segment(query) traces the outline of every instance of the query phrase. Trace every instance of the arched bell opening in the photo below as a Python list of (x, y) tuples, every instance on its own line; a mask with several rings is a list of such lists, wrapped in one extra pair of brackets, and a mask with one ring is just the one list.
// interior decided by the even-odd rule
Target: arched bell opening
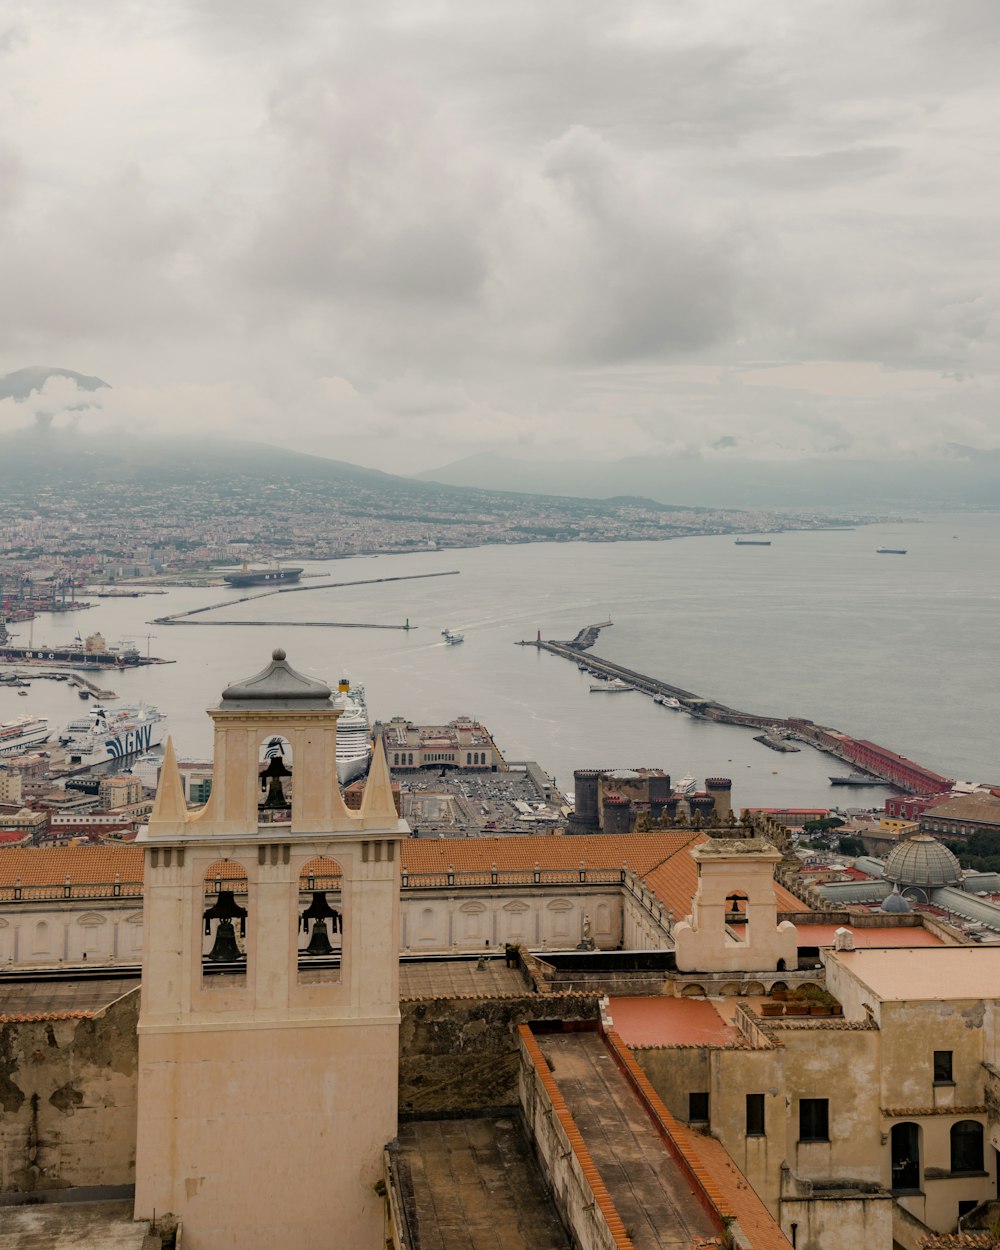
[(747, 893), (741, 889), (734, 889), (727, 892), (725, 922), (727, 931), (731, 937), (738, 941), (745, 942), (749, 940), (749, 901)]
[(287, 823), (291, 822), (293, 760), (291, 742), (279, 735), (268, 735), (259, 743), (258, 760), (259, 788), (257, 805), (260, 824)]
[(244, 978), (246, 974), (247, 933), (250, 914), (248, 903), (248, 881), (246, 867), (238, 861), (223, 859), (210, 865), (204, 875), (204, 893), (202, 967), (203, 978), (232, 978)]
[(344, 951), (345, 922), (342, 899), (343, 872), (340, 864), (326, 857), (315, 857), (302, 866), (299, 877), (299, 903), (297, 929), (297, 963), (299, 984), (340, 982)]

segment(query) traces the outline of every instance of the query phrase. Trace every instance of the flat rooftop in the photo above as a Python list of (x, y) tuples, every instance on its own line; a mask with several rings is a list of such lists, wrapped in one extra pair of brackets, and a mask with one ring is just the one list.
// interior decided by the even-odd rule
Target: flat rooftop
[(508, 969), (503, 958), (484, 959), (485, 966), (480, 970), (477, 960), (429, 960), (425, 962), (400, 961), (400, 998), (453, 997), (458, 995), (488, 997), (532, 994), (519, 969)]
[(611, 997), (608, 1008), (615, 1030), (628, 1046), (721, 1046), (740, 1043), (739, 1031), (723, 1017), (712, 1001), (701, 999), (634, 997)]
[(148, 1221), (137, 1223), (132, 1219), (133, 1202), (123, 1201), (8, 1206), (3, 1208), (0, 1220), (0, 1250), (141, 1250), (149, 1227)]
[(796, 923), (799, 947), (834, 947), (836, 930), (842, 927), (848, 929), (852, 935), (856, 947), (870, 948), (946, 946), (939, 936), (920, 926), (904, 926), (865, 928), (856, 928), (850, 925), (844, 926)]
[(0, 1020), (22, 1020), (26, 1018), (61, 1016), (85, 1017), (95, 1014), (126, 994), (138, 988), (141, 982), (138, 976), (95, 980), (82, 980), (6, 982), (0, 978)]
[(407, 1122), (399, 1127), (400, 1173), (401, 1188), (412, 1191), (405, 1198), (409, 1218), (416, 1222), (421, 1250), (571, 1250), (571, 1244), (542, 1177), (530, 1145), (513, 1117)]
[(830, 960), (841, 965), (866, 985), (883, 1001), (938, 1001), (981, 998), (985, 987), (997, 984), (1000, 979), (1000, 947), (943, 946), (914, 949), (868, 949), (831, 953)]

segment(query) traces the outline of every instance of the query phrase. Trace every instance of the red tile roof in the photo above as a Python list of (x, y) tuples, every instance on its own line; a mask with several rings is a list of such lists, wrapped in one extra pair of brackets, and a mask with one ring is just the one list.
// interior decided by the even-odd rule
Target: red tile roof
[[(708, 837), (703, 833), (670, 831), (621, 835), (539, 836), (445, 839), (403, 839), (400, 860), (413, 885), (421, 884), (421, 874), (444, 874), (452, 867), (456, 874), (476, 874), (485, 885), (495, 864), (502, 886), (520, 880), (529, 884), (536, 864), (543, 873), (563, 873), (568, 882), (576, 879), (581, 863), (586, 870), (620, 871), (623, 866), (638, 876), (678, 920), (688, 914), (697, 883), (696, 867), (689, 851)], [(141, 895), (143, 852), (138, 845), (117, 843), (50, 848), (0, 847), (0, 898), (10, 898), (18, 877), (27, 895), (29, 888), (45, 892), (34, 897), (58, 897), (69, 879), (75, 898), (105, 894), (118, 875), (123, 896)], [(779, 912), (809, 912), (809, 908), (777, 882), (774, 886)]]

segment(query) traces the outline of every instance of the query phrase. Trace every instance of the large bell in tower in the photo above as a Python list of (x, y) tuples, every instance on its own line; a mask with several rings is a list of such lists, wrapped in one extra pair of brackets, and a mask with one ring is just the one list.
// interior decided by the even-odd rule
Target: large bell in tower
[(309, 943), (302, 954), (306, 956), (329, 956), (337, 953), (329, 940), (329, 935), (326, 920), (331, 920), (330, 932), (342, 932), (342, 923), (341, 914), (330, 907), (324, 892), (314, 890), (311, 905), (300, 915), (299, 928), (308, 932), (308, 923), (310, 919), (314, 921)]
[(285, 796), (282, 779), (293, 775), (284, 763), (281, 739), (272, 739), (267, 748), (269, 762), (260, 779), (261, 789), (266, 791), (266, 797), (260, 806), (265, 810), (286, 810), (289, 806), (289, 802)]
[(240, 919), (240, 935), (245, 937), (247, 910), (236, 903), (233, 891), (220, 889), (216, 903), (204, 911), (205, 935), (211, 935), (211, 920), (217, 920), (216, 935), (212, 950), (206, 957), (209, 961), (219, 963), (231, 963), (245, 958), (237, 943), (233, 919)]

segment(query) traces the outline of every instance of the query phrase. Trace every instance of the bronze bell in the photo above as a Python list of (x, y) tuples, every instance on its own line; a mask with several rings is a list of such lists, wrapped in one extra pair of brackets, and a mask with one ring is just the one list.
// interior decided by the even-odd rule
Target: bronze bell
[(268, 791), (261, 807), (266, 810), (283, 810), (289, 808), (289, 803), (284, 794), (282, 778), (291, 777), (292, 773), (285, 765), (280, 754), (273, 754), (270, 759), (267, 769), (261, 774), (261, 789)]
[(238, 947), (233, 923), (229, 920), (221, 920), (218, 924), (214, 945), (207, 957), (210, 962), (229, 963), (238, 961), (244, 958)]
[(206, 910), (203, 915), (206, 936), (210, 934), (212, 919), (218, 921), (215, 940), (212, 950), (206, 958), (213, 962), (231, 962), (245, 958), (237, 944), (233, 920), (238, 918), (240, 922), (240, 935), (245, 937), (247, 910), (236, 903), (233, 891), (220, 889), (215, 904)]
[(335, 948), (331, 945), (326, 921), (330, 919), (332, 932), (343, 931), (340, 913), (330, 907), (324, 892), (314, 890), (311, 905), (300, 915), (299, 924), (301, 929), (308, 930), (308, 922), (311, 918), (314, 922), (309, 943), (302, 954), (308, 956), (326, 956), (336, 954)]
[(336, 953), (329, 940), (326, 923), (322, 918), (314, 921), (310, 942), (302, 954), (309, 956), (328, 956)]

